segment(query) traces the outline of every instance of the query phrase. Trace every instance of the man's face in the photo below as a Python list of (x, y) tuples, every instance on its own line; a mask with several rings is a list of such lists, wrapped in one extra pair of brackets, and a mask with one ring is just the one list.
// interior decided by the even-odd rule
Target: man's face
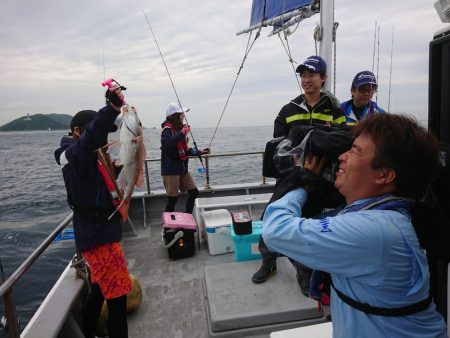
[(300, 77), (301, 81), (301, 85), (303, 89), (306, 94), (312, 94), (320, 92), (322, 85), (325, 81), (326, 79), (326, 75), (322, 78), (320, 74), (318, 73), (312, 73), (307, 70), (305, 70), (301, 73)]
[(351, 89), (351, 93), (353, 98), (353, 103), (356, 107), (361, 108), (367, 106), (372, 98), (373, 94), (376, 92), (376, 86), (370, 85), (371, 84), (366, 84), (361, 86), (354, 88)]
[(350, 150), (340, 155), (339, 158), (340, 163), (334, 184), (339, 191), (345, 198), (348, 204), (360, 199), (378, 195), (378, 186), (375, 181), (380, 177), (381, 169), (372, 169), (371, 164), (375, 154), (375, 145), (371, 138), (364, 135), (359, 135), (354, 141)]

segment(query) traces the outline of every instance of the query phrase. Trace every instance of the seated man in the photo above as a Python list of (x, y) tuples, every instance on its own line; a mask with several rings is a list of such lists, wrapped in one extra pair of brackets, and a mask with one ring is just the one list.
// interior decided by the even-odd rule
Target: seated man
[(375, 75), (369, 71), (362, 71), (357, 73), (353, 80), (351, 87), (351, 93), (352, 97), (351, 100), (341, 103), (341, 109), (345, 114), (347, 125), (353, 125), (368, 116), (377, 113), (385, 113), (385, 111), (379, 107), (378, 107), (376, 102), (372, 101), (372, 96), (377, 90), (377, 83)]
[[(331, 313), (333, 320), (333, 337), (447, 337), (445, 320), (437, 311), (430, 294), (429, 283), (429, 270), (424, 250), (420, 247), (417, 236), (411, 222), (411, 209), (438, 171), (438, 141), (411, 118), (402, 115), (376, 114), (365, 119), (354, 127), (355, 140), (350, 150), (340, 155), (340, 162), (334, 185), (345, 198), (346, 206), (335, 216), (318, 219), (302, 218), (302, 210), (313, 186), (304, 183), (267, 207), (263, 222), (263, 238), (268, 248), (299, 261), (315, 269), (329, 272), (332, 278), (331, 301)], [(319, 176), (325, 164), (323, 160), (314, 155), (305, 162), (305, 167)]]

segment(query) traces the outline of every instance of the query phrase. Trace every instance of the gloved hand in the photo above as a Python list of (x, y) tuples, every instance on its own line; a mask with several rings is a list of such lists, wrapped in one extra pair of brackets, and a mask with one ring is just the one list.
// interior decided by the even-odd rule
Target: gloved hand
[(120, 108), (124, 103), (124, 97), (122, 93), (120, 88), (117, 88), (112, 90), (108, 89), (107, 89), (105, 93), (105, 97), (107, 101), (107, 102), (111, 103), (118, 108)]
[(181, 132), (185, 135), (188, 134), (190, 130), (190, 126), (188, 125), (184, 125), (182, 129), (181, 128)]
[(205, 148), (201, 150), (200, 153), (201, 155), (210, 154), (210, 150), (209, 148)]

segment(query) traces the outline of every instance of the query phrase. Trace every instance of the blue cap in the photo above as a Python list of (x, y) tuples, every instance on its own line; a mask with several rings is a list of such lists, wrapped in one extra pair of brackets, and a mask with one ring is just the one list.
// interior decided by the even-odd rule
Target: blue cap
[(326, 74), (327, 70), (327, 66), (325, 61), (319, 56), (310, 56), (301, 64), (297, 67), (296, 72), (301, 74), (304, 70), (307, 70), (312, 73), (317, 73)]
[(357, 73), (353, 80), (352, 84), (352, 88), (356, 88), (366, 84), (370, 84), (376, 86), (377, 86), (377, 83), (375, 75), (372, 72), (368, 71), (362, 71), (358, 73)]

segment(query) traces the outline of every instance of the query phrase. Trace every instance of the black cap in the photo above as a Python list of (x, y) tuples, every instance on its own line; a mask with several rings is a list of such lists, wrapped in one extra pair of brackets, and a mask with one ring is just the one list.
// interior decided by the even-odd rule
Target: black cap
[[(94, 119), (94, 117), (97, 112), (92, 110), (83, 110), (75, 114), (75, 115), (72, 119), (70, 124), (70, 128), (72, 132), (74, 128), (75, 127), (84, 127), (90, 122)], [(111, 132), (116, 132), (118, 128), (114, 123), (110, 131)]]

